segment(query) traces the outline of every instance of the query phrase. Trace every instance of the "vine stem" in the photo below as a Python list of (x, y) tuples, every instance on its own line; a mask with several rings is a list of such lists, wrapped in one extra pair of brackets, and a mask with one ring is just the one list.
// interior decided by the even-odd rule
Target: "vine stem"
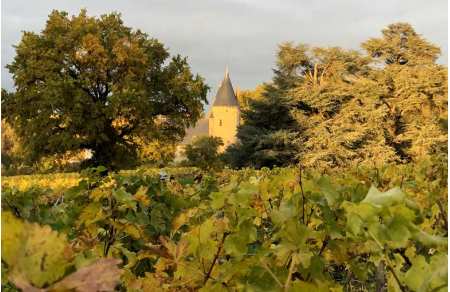
[(321, 249), (320, 250), (318, 254), (320, 257), (327, 246), (330, 239), (329, 235), (326, 235), (323, 242), (322, 243)]
[(392, 267), (392, 264), (389, 258), (386, 254), (386, 250), (385, 249), (381, 244), (370, 231), (368, 233), (377, 244), (380, 248), (383, 253), (384, 258), (386, 262), (386, 265), (389, 270), (392, 274), (398, 285), (401, 291), (407, 291), (401, 282), (395, 271)]
[[(405, 292), (407, 291), (401, 282), (396, 273), (392, 267), (389, 260), (387, 260), (388, 265), (387, 266), (389, 270), (392, 274), (398, 285), (401, 291), (405, 291)], [(385, 258), (387, 258), (386, 255)]]
[(292, 255), (287, 279), (286, 280), (284, 287), (284, 291), (287, 292), (289, 288), (292, 277), (293, 269), (295, 268), (295, 264), (297, 263), (294, 263), (295, 261), (294, 257)]
[(206, 275), (205, 274), (204, 284), (203, 282), (204, 286), (210, 277), (211, 279), (211, 274), (215, 265), (217, 261), (223, 246), (225, 240), (229, 233), (225, 232), (222, 237), (222, 239), (218, 247), (217, 251), (215, 255), (212, 263)]
[(284, 287), (283, 285), (266, 264), (260, 259), (260, 262), (262, 265), (272, 277), (282, 289)]
[(440, 212), (440, 217), (442, 221), (444, 229), (447, 230), (448, 230), (448, 222), (446, 213), (441, 201), (439, 200), (437, 200), (437, 204), (439, 208)]
[(381, 260), (378, 265), (376, 275), (376, 292), (381, 292), (384, 290), (385, 286), (385, 275), (384, 271), (385, 271), (384, 265), (384, 261), (382, 260)]

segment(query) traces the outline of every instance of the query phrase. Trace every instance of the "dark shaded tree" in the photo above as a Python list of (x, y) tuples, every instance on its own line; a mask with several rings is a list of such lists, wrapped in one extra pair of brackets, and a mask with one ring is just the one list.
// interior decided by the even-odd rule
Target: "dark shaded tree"
[(295, 142), (301, 129), (300, 128), (291, 114), (287, 95), (288, 89), (299, 82), (298, 74), (295, 72), (302, 63), (295, 58), (303, 55), (300, 53), (296, 53), (291, 50), (285, 51), (286, 45), (281, 45), (278, 57), (277, 66), (274, 70), (274, 77), (272, 83), (264, 85), (261, 89), (258, 98), (252, 99), (248, 99), (248, 105), (242, 112), (242, 117), (243, 123), (238, 129), (237, 137), (239, 141), (228, 147), (224, 155), (225, 160), (232, 168), (249, 167), (259, 168), (264, 167), (284, 166), (296, 163), (296, 156), (299, 146)]

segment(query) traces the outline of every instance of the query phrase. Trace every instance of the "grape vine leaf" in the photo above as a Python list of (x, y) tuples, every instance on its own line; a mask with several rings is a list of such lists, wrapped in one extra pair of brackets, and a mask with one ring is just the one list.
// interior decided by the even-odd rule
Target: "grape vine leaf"
[(385, 192), (380, 192), (376, 187), (372, 186), (371, 187), (367, 195), (363, 201), (362, 202), (366, 203), (370, 203), (379, 206), (390, 206), (399, 203), (403, 202), (405, 198), (404, 194), (400, 188), (396, 187)]
[(444, 237), (436, 235), (432, 235), (422, 230), (416, 226), (412, 225), (410, 225), (410, 229), (412, 230), (412, 237), (416, 240), (420, 242), (424, 245), (427, 246), (431, 246), (435, 247), (440, 246), (446, 247), (448, 243), (448, 239)]
[[(42, 287), (46, 284), (50, 284), (62, 277), (69, 266), (72, 254), (65, 235), (59, 234), (48, 226), (40, 226), (34, 223), (21, 222), (8, 212), (3, 212), (2, 217), (2, 234), (10, 234), (4, 238), (2, 235), (2, 243), (4, 247), (2, 258), (11, 268), (12, 272), (11, 275), (19, 275), (29, 281), (35, 286)], [(12, 249), (11, 244), (17, 245)]]
[(318, 180), (317, 185), (319, 186), (320, 190), (324, 195), (327, 201), (329, 206), (333, 206), (336, 204), (340, 197), (339, 192), (337, 192), (331, 183), (329, 177), (323, 176)]
[(129, 193), (127, 192), (122, 188), (118, 188), (120, 189), (113, 190), (112, 193), (113, 197), (116, 199), (119, 204), (118, 208), (119, 210), (123, 210), (130, 209), (136, 211), (136, 202), (135, 198)]
[(238, 232), (234, 233), (227, 237), (224, 243), (224, 248), (226, 253), (239, 258), (243, 256), (243, 255), (247, 253), (247, 245), (252, 242), (256, 240), (257, 236), (257, 231), (256, 229), (250, 220), (240, 223)]

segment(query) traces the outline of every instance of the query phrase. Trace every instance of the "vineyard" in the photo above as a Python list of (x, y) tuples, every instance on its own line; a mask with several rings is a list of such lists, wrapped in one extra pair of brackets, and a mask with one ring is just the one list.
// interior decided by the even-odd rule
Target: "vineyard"
[(160, 176), (158, 170), (145, 170), (106, 174), (102, 168), (90, 168), (79, 176), (59, 177), (68, 181), (65, 188), (53, 177), (54, 185), (39, 182), (24, 184), (25, 177), (11, 177), (3, 182), (2, 209), (2, 290), (7, 291), (73, 291), (103, 291), (117, 289), (121, 291), (384, 291), (447, 291), (447, 166), (424, 161), (416, 165), (387, 166), (381, 169), (355, 169), (333, 174), (321, 174), (309, 169), (293, 168), (226, 170), (219, 173), (208, 173), (193, 169), (169, 169), (166, 176)]

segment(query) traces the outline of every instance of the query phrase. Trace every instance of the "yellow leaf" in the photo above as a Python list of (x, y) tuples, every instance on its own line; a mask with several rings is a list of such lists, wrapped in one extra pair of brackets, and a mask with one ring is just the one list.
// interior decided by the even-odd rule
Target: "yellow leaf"
[(196, 208), (192, 208), (185, 212), (180, 214), (173, 220), (172, 225), (172, 232), (174, 233), (182, 226), (189, 221), (189, 219), (197, 213), (198, 209)]
[(35, 286), (42, 287), (46, 284), (50, 284), (62, 277), (65, 273), (70, 264), (71, 258), (71, 252), (65, 234), (59, 234), (48, 226), (42, 226), (21, 221), (8, 212), (3, 212), (2, 217), (2, 242), (3, 250), (2, 259), (8, 264), (11, 270), (11, 276), (25, 279)]
[(12, 213), (3, 211), (2, 214), (1, 242), (2, 250), (2, 259), (10, 266), (14, 264), (18, 257), (21, 248), (21, 244), (24, 239), (24, 226), (23, 222), (16, 218)]
[(126, 224), (124, 228), (124, 232), (128, 234), (135, 239), (139, 239), (141, 236), (141, 234), (139, 228), (131, 224)]
[(134, 194), (135, 199), (143, 205), (145, 206), (149, 206), (150, 204), (150, 200), (148, 195), (147, 194), (148, 188), (143, 186), (140, 186), (135, 195)]

